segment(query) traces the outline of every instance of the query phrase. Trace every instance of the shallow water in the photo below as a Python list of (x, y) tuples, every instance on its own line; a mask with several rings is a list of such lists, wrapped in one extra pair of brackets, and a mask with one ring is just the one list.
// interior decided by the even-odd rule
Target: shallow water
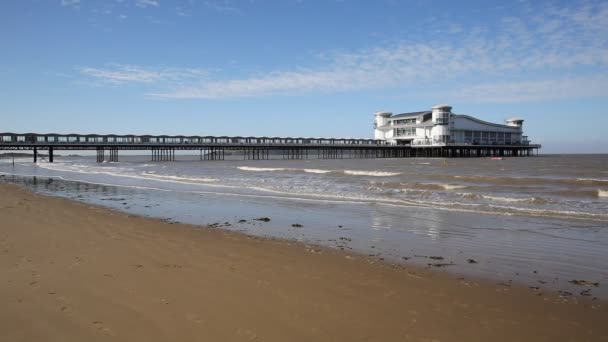
[[(570, 284), (569, 280), (580, 279), (601, 283), (590, 290), (593, 296), (608, 298), (608, 155), (578, 155), (506, 159), (499, 161), (487, 159), (371, 159), (243, 161), (238, 159), (222, 161), (198, 161), (196, 156), (179, 156), (177, 162), (150, 162), (148, 156), (123, 156), (121, 162), (97, 164), (93, 157), (60, 158), (53, 164), (19, 160), (14, 168), (8, 163), (0, 161), (0, 170), (5, 181), (19, 183), (35, 191), (102, 205), (137, 214), (193, 224), (214, 224), (219, 227), (255, 235), (287, 238), (374, 255), (385, 260), (423, 265), (442, 264), (440, 268), (461, 274), (486, 277), (507, 284), (510, 280), (535, 286), (579, 293), (586, 288)], [(256, 221), (262, 217), (270, 217), (270, 222)]]

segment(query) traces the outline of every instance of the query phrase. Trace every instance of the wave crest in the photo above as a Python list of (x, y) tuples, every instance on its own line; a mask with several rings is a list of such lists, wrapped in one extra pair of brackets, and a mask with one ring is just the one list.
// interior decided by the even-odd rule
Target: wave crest
[(302, 171), (309, 173), (324, 174), (332, 172), (331, 170), (312, 169), (311, 169), (305, 169)]
[(237, 169), (244, 171), (263, 172), (283, 171), (287, 170), (288, 169), (282, 168), (264, 168), (254, 167), (242, 166), (238, 166)]
[(146, 172), (142, 174), (148, 178), (161, 179), (163, 179), (181, 181), (205, 182), (214, 182), (218, 179), (210, 178), (191, 177), (164, 175), (162, 175), (154, 174), (150, 172)]
[(387, 177), (396, 176), (401, 174), (400, 172), (396, 172), (376, 171), (370, 171), (350, 170), (345, 170), (342, 172), (349, 175), (364, 176), (383, 177)]

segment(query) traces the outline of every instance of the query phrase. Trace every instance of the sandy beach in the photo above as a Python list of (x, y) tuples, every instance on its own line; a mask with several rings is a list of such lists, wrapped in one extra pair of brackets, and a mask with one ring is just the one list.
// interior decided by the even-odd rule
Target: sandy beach
[(537, 291), (527, 287), (459, 277), (417, 268), (383, 264), (371, 258), (288, 241), (257, 238), (223, 230), (168, 223), (58, 198), (37, 195), (11, 185), (0, 184), (0, 341), (380, 341), (608, 341), (608, 309), (604, 301)]

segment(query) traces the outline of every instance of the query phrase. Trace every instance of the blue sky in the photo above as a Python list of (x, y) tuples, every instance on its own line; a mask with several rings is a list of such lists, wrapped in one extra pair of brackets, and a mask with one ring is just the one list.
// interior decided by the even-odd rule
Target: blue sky
[(450, 103), (455, 113), (468, 114), (490, 121), (502, 122), (506, 117), (523, 116), (526, 132), (536, 142), (544, 144), (544, 152), (608, 152), (608, 1), (524, 1), (503, 2), (481, 1), (333, 1), (123, 0), (94, 1), (80, 0), (7, 0), (0, 3), (0, 131), (35, 132), (303, 136), (372, 137), (373, 111), (386, 110), (397, 113), (427, 109), (438, 103)]

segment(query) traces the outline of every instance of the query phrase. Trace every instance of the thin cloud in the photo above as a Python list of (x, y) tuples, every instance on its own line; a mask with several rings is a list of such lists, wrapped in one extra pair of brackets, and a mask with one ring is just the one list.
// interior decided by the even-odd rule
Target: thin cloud
[(126, 84), (130, 83), (153, 84), (161, 82), (181, 83), (182, 82), (202, 79), (209, 73), (203, 69), (187, 68), (144, 68), (139, 66), (129, 65), (122, 65), (118, 64), (103, 68), (85, 67), (79, 68), (79, 73), (107, 84)]
[(60, 5), (66, 7), (70, 7), (75, 9), (79, 9), (80, 5), (80, 0), (61, 0)]
[(137, 0), (136, 2), (136, 6), (141, 8), (154, 7), (158, 7), (160, 6), (160, 2), (157, 0)]
[[(474, 100), (479, 93), (482, 102), (529, 101), (569, 97), (606, 96), (606, 92), (598, 89), (607, 89), (608, 61), (608, 2), (592, 6), (588, 5), (577, 8), (547, 8), (526, 18), (508, 17), (499, 22), (497, 30), (475, 27), (459, 31), (460, 40), (454, 41), (440, 39), (421, 43), (406, 42), (349, 52), (336, 52), (325, 54), (324, 65), (290, 70), (275, 70), (238, 79), (213, 79), (208, 76), (181, 78), (180, 87), (162, 83), (169, 79), (159, 70), (149, 70), (134, 66), (109, 69), (83, 68), (81, 73), (112, 83), (143, 83), (168, 90), (148, 92), (149, 96), (178, 99), (215, 99), (299, 94), (315, 92), (330, 93), (372, 89), (401, 88), (417, 93), (423, 88)], [(596, 76), (591, 79), (578, 71), (586, 68), (595, 69)], [(550, 76), (557, 74), (575, 74), (573, 78)]]
[(190, 16), (190, 13), (183, 8), (181, 7), (176, 7), (175, 10), (177, 15), (180, 16), (185, 17)]
[(232, 5), (231, 5), (230, 1), (226, 0), (221, 1), (217, 0), (212, 0), (214, 1), (204, 1), (203, 4), (209, 8), (210, 8), (219, 12), (227, 12), (240, 13), (240, 10), (236, 7)]
[(530, 81), (495, 83), (481, 84), (450, 91), (444, 94), (444, 98), (452, 98), (473, 103), (505, 103), (534, 102), (558, 100), (583, 98), (594, 97), (608, 97), (608, 75), (586, 77), (549, 79)]

